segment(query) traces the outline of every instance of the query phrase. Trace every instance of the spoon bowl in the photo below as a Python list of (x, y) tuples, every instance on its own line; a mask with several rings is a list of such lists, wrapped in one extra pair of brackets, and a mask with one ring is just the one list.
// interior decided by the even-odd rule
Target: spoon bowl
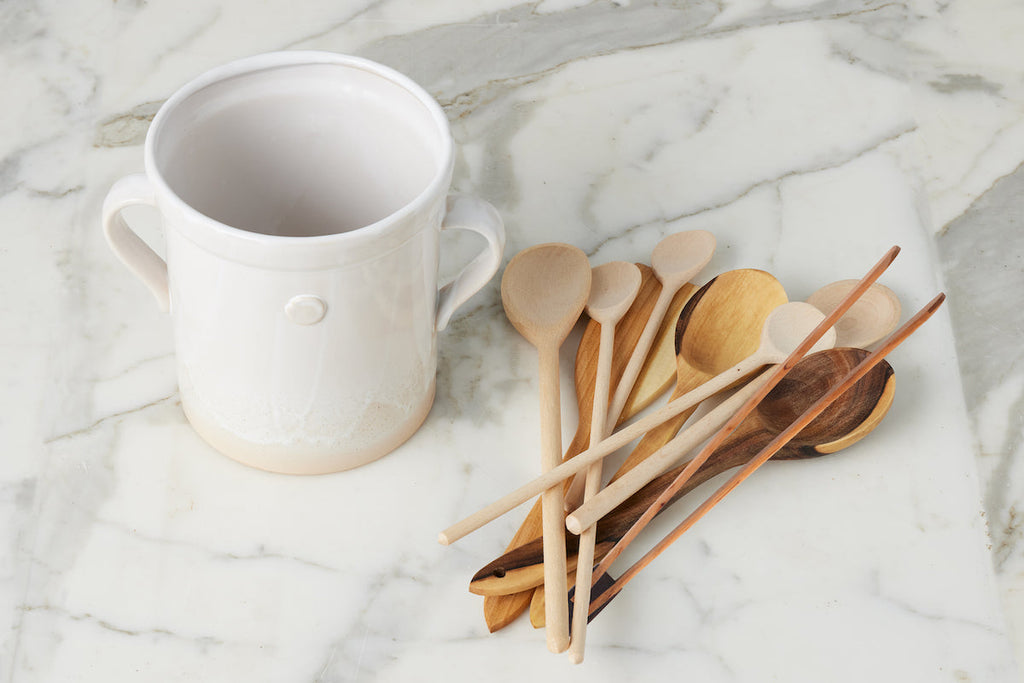
[[(579, 249), (568, 244), (552, 243), (535, 246), (519, 252), (508, 264), (502, 278), (501, 293), (506, 315), (516, 329), (537, 348), (539, 356), (542, 470), (547, 471), (557, 466), (561, 458), (561, 425), (559, 383), (559, 348), (577, 321), (589, 297), (593, 273), (586, 255)], [(545, 491), (542, 497), (542, 516), (544, 560), (544, 584), (553, 596), (566, 592), (566, 562), (562, 487), (556, 486)], [(547, 603), (547, 645), (552, 652), (562, 652), (569, 646), (568, 605), (559, 600)]]
[[(837, 334), (837, 346), (843, 347), (866, 348), (881, 339), (895, 328), (899, 321), (901, 310), (900, 301), (894, 292), (881, 284), (873, 283), (868, 289), (838, 321), (835, 326)], [(813, 305), (827, 315), (832, 312), (853, 288), (858, 284), (858, 280), (851, 279), (834, 282), (821, 288), (807, 298), (807, 302)]]

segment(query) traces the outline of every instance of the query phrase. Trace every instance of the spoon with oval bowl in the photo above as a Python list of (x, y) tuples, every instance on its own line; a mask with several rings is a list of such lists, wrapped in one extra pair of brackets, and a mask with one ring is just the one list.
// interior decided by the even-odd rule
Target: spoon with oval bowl
[[(678, 319), (676, 327), (676, 349), (677, 381), (669, 403), (701, 387), (752, 354), (757, 350), (765, 320), (774, 309), (788, 301), (784, 288), (770, 273), (755, 269), (739, 269), (722, 273), (707, 283), (691, 297)], [(674, 437), (682, 425), (696, 409), (696, 403), (647, 432), (612, 477), (612, 482), (622, 476)]]
[[(591, 441), (596, 443), (605, 436), (610, 388), (611, 367), (614, 349), (615, 327), (625, 314), (636, 297), (641, 283), (641, 273), (634, 264), (618, 261), (593, 268), (590, 295), (586, 305), (586, 312), (601, 328), (591, 423)], [(578, 549), (579, 563), (575, 578), (575, 591), (586, 601), (590, 596), (594, 549), (594, 535), (588, 531), (580, 539)], [(575, 664), (583, 661), (589, 606), (581, 605), (571, 626), (570, 658)], [(600, 487), (602, 465), (597, 461), (586, 470), (584, 500), (594, 495)]]
[[(538, 349), (539, 372), (542, 469), (546, 471), (558, 466), (562, 452), (559, 386), (559, 348), (575, 325), (589, 296), (592, 277), (589, 261), (582, 251), (568, 244), (552, 243), (527, 248), (514, 256), (506, 267), (501, 282), (502, 301), (507, 317), (520, 334)], [(557, 486), (546, 490), (542, 497), (544, 567), (544, 584), (553, 595), (566, 591), (566, 562), (562, 488)], [(550, 601), (546, 609), (547, 647), (554, 652), (563, 652), (569, 646), (568, 605), (560, 601)]]
[[(660, 327), (677, 292), (708, 264), (715, 250), (716, 241), (712, 233), (702, 230), (695, 230), (675, 233), (661, 240), (652, 251), (651, 266), (662, 287), (638, 342), (630, 354), (628, 362), (611, 398), (608, 413), (608, 423), (613, 426), (618, 423)], [(572, 482), (566, 492), (567, 505), (570, 509), (576, 507), (582, 498), (584, 486), (583, 477)]]
[[(711, 455), (671, 500), (675, 502), (701, 484), (723, 472), (743, 465), (785, 428), (823, 393), (843, 379), (848, 371), (868, 355), (861, 349), (841, 348), (817, 352), (802, 359), (742, 423), (740, 427)], [(773, 457), (783, 460), (805, 459), (837, 452), (854, 444), (868, 434), (879, 424), (891, 405), (894, 393), (894, 374), (887, 362), (881, 362)], [(685, 468), (683, 464), (660, 475), (597, 522), (595, 557), (603, 557), (633, 525)], [(523, 590), (526, 585), (541, 585), (536, 577), (543, 559), (540, 542), (524, 546), (484, 567), (472, 578), (471, 591)], [(576, 544), (576, 537), (569, 535), (566, 546), (571, 552)]]
[[(893, 291), (878, 283), (873, 283), (868, 289), (839, 320), (835, 326), (837, 337), (836, 345), (842, 347), (867, 348), (895, 329), (900, 317), (901, 309), (900, 301)], [(831, 313), (845, 297), (858, 283), (854, 278), (831, 283), (817, 290), (807, 298), (807, 302), (827, 314)]]
[[(626, 421), (648, 406), (674, 383), (675, 376), (675, 354), (674, 349), (675, 323), (684, 305), (696, 288), (686, 283), (675, 295), (642, 370), (619, 421)], [(591, 319), (582, 334), (575, 359), (574, 378), (579, 417), (576, 432), (563, 457), (565, 461), (586, 449), (589, 442), (600, 333), (600, 324)], [(611, 384), (617, 384), (622, 375), (630, 352), (636, 345), (659, 297), (661, 286), (650, 266), (637, 263), (642, 279), (640, 290), (632, 305), (616, 327), (614, 346), (624, 352), (613, 354)], [(484, 618), (490, 632), (495, 632), (513, 621), (527, 609), (531, 602), (532, 590), (516, 594), (485, 596), (483, 607)], [(506, 548), (508, 552), (541, 536), (542, 522), (541, 503), (539, 499), (533, 506)]]

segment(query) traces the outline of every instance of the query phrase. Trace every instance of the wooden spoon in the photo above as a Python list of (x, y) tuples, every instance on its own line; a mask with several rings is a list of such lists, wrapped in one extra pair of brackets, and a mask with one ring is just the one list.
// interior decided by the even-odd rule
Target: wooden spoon
[[(520, 334), (537, 348), (539, 357), (542, 467), (545, 471), (558, 466), (562, 452), (559, 386), (559, 349), (578, 319), (588, 298), (592, 276), (588, 259), (581, 250), (568, 244), (552, 243), (534, 246), (519, 252), (506, 267), (501, 284), (502, 301), (507, 317)], [(542, 495), (545, 586), (553, 596), (566, 592), (566, 566), (562, 487), (554, 486)], [(554, 652), (563, 652), (569, 645), (568, 606), (561, 601), (548, 601), (546, 616), (548, 648)]]
[[(677, 323), (676, 336), (677, 383), (670, 400), (676, 399), (694, 390), (756, 351), (765, 320), (773, 309), (788, 301), (784, 288), (771, 274), (757, 269), (740, 269), (722, 273), (707, 283), (690, 298)], [(613, 476), (613, 482), (670, 440), (697, 407), (695, 405), (646, 434)]]
[[(608, 423), (613, 426), (617, 424), (628, 402), (631, 393), (664, 319), (677, 292), (708, 264), (714, 252), (717, 242), (711, 233), (701, 230), (676, 233), (665, 238), (658, 243), (652, 252), (651, 262), (653, 270), (662, 287), (657, 300), (637, 344), (631, 353), (625, 369), (615, 389), (608, 411)], [(583, 498), (584, 482), (582, 477), (571, 483), (566, 493), (566, 502), (569, 509), (575, 508)]]
[[(593, 269), (591, 291), (586, 307), (587, 314), (601, 326), (601, 331), (591, 425), (591, 441), (597, 442), (605, 436), (615, 332), (615, 327), (625, 314), (636, 297), (641, 283), (641, 274), (635, 265), (619, 261), (608, 263)], [(583, 595), (585, 600), (589, 598), (591, 587), (590, 577), (593, 567), (594, 534), (586, 534), (579, 544), (580, 569), (575, 576), (576, 593)], [(589, 606), (579, 608), (571, 627), (570, 659), (575, 663), (582, 663)], [(601, 482), (601, 462), (596, 462), (587, 469), (585, 498), (596, 494)]]
[[(900, 301), (893, 291), (879, 283), (874, 283), (853, 305), (836, 324), (837, 340), (836, 345), (842, 347), (867, 348), (885, 336), (895, 328), (899, 321), (901, 310)], [(820, 288), (809, 297), (806, 301), (826, 314), (831, 313), (848, 293), (860, 282), (854, 278), (835, 282)]]
[[(650, 353), (620, 420), (625, 421), (649, 405), (672, 385), (675, 378), (675, 323), (685, 303), (696, 288), (688, 283), (680, 289), (669, 308), (669, 312), (656, 338), (654, 350)], [(600, 333), (600, 325), (592, 319), (582, 335), (575, 361), (575, 382), (579, 418), (576, 433), (564, 456), (565, 461), (588, 448)], [(637, 263), (642, 275), (641, 288), (632, 306), (616, 327), (615, 348), (623, 352), (614, 354), (612, 367), (611, 382), (616, 385), (623, 372), (630, 352), (635, 347), (658, 298), (661, 287), (651, 267)], [(531, 603), (532, 589), (518, 594), (485, 596), (483, 608), (484, 618), (490, 632), (494, 632), (508, 625), (524, 612)], [(533, 506), (507, 547), (506, 552), (541, 536), (541, 503), (539, 499)]]
[[(671, 500), (675, 501), (701, 484), (721, 473), (744, 464), (829, 388), (842, 379), (850, 369), (867, 356), (867, 351), (843, 348), (817, 352), (800, 361), (737, 430), (712, 454)], [(773, 457), (792, 460), (809, 458), (836, 452), (852, 445), (868, 434), (879, 424), (891, 405), (894, 391), (894, 376), (891, 366), (884, 362), (876, 367)], [(519, 591), (527, 586), (541, 584), (543, 558), (541, 545), (538, 540), (505, 555), (484, 567), (473, 577), (472, 592)], [(606, 554), (685, 468), (686, 463), (657, 477), (597, 522), (595, 558), (602, 558)], [(566, 548), (570, 551), (569, 567), (574, 568), (576, 563), (570, 552), (577, 546), (576, 537), (569, 535)]]

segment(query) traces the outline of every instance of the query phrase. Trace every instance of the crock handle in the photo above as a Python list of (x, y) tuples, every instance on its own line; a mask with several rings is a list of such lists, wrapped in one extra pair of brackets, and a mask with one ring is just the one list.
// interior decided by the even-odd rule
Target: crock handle
[(121, 213), (124, 208), (131, 205), (143, 205), (156, 206), (155, 189), (144, 174), (133, 174), (120, 179), (112, 186), (103, 203), (102, 212), (103, 229), (108, 243), (115, 254), (153, 293), (162, 312), (168, 312), (170, 307), (167, 267), (166, 262), (159, 256), (128, 226)]
[(446, 327), (456, 309), (484, 286), (498, 270), (502, 260), (505, 241), (505, 233), (502, 220), (496, 209), (486, 201), (468, 195), (452, 194), (447, 199), (447, 213), (441, 229), (461, 229), (470, 230), (483, 236), (489, 244), (471, 261), (466, 265), (454, 280), (440, 289), (438, 299), (436, 321), (436, 328), (439, 332)]

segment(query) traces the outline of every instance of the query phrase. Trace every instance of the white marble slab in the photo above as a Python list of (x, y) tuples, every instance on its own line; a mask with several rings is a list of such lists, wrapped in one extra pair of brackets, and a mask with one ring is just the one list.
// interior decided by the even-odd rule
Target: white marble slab
[[(1019, 681), (1013, 650), (1024, 652), (1019, 512), (1024, 480), (1014, 461), (1022, 442), (1020, 177), (1024, 148), (1023, 9), (1011, 2), (695, 2), (669, 6), (651, 2), (341, 2), (318, 4), (154, 1), (0, 7), (0, 84), (8, 95), (0, 127), (0, 337), (4, 360), (0, 374), (0, 624), (0, 679), (7, 681), (158, 681), (639, 680), (684, 676), (701, 681)], [(945, 287), (949, 305), (891, 358), (898, 383), (893, 411), (871, 437), (843, 454), (810, 462), (768, 464), (644, 572), (591, 626), (584, 666), (551, 654), (525, 620), (489, 635), (468, 578), (503, 549), (523, 512), (507, 516), (449, 548), (436, 545), (437, 531), (536, 474), (536, 359), (503, 317), (495, 280), (442, 335), (437, 402), (423, 429), (399, 451), (370, 466), (339, 475), (299, 479), (250, 470), (212, 452), (187, 426), (178, 403), (169, 322), (105, 247), (98, 226), (99, 205), (113, 179), (141, 169), (141, 139), (159, 103), (191, 76), (234, 57), (290, 47), (324, 49), (367, 56), (411, 74), (444, 104), (460, 147), (455, 186), (493, 201), (508, 223), (508, 255), (540, 241), (567, 241), (586, 249), (595, 265), (614, 259), (645, 260), (661, 236), (694, 227), (714, 231), (720, 247), (700, 281), (737, 266), (767, 268), (797, 300), (834, 279), (858, 277), (893, 243), (904, 250), (882, 281), (898, 293), (908, 315)], [(563, 351), (565, 434), (574, 430), (570, 346)], [(444, 261), (450, 271), (476, 244), (453, 240)], [(661, 520), (643, 537), (651, 544), (673, 521)], [(137, 216), (149, 236), (160, 241), (151, 216)]]

